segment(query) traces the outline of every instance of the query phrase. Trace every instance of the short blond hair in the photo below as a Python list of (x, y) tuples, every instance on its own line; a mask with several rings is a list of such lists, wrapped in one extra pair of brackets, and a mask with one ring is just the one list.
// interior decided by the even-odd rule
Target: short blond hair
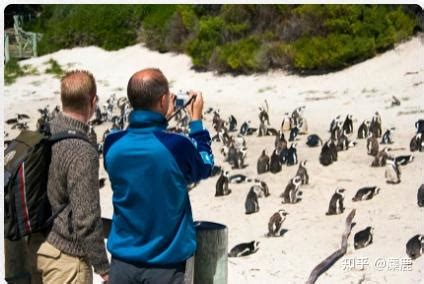
[(90, 104), (90, 102), (96, 94), (96, 85), (94, 77), (89, 71), (83, 70), (73, 70), (66, 73), (61, 79), (61, 98), (63, 111), (64, 110), (79, 112), (85, 112)]

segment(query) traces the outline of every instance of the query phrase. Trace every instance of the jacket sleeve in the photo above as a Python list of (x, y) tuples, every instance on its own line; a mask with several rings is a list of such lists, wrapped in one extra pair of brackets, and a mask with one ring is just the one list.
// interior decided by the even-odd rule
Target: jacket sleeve
[(88, 263), (93, 266), (96, 273), (101, 275), (108, 272), (109, 266), (104, 242), (102, 232), (102, 228), (98, 174), (99, 163), (97, 151), (85, 142), (78, 156), (75, 157), (69, 168), (67, 176), (67, 183), (72, 214), (72, 223), (80, 245), (85, 253)]

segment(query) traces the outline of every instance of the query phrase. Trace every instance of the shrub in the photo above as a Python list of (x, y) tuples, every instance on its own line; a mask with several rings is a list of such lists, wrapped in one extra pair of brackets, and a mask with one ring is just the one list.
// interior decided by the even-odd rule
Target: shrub
[(51, 59), (44, 64), (46, 64), (50, 65), (45, 71), (46, 74), (51, 74), (55, 75), (56, 78), (61, 77), (65, 72), (61, 67), (57, 61), (53, 59)]

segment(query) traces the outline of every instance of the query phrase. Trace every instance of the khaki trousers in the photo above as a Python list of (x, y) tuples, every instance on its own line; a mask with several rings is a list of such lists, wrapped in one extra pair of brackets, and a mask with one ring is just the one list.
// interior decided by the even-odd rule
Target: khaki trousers
[(32, 271), (32, 283), (56, 284), (61, 283), (91, 284), (93, 281), (93, 273), (90, 267), (83, 258), (69, 255), (62, 252), (46, 241), (41, 234), (32, 234), (29, 240), (29, 248), (31, 257)]

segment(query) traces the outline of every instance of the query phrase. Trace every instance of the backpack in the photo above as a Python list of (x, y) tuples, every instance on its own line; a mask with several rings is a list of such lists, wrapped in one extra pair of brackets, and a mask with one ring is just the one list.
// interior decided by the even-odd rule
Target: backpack
[(48, 172), (51, 159), (52, 148), (53, 144), (65, 139), (79, 139), (84, 140), (91, 144), (87, 138), (86, 134), (70, 130), (52, 135), (48, 128), (43, 132), (24, 130), (10, 143), (4, 153), (4, 237), (12, 241), (17, 240), (32, 233), (42, 231), (50, 227), (55, 217), (67, 206), (65, 205), (53, 214), (51, 208), (47, 195), (47, 188)]

